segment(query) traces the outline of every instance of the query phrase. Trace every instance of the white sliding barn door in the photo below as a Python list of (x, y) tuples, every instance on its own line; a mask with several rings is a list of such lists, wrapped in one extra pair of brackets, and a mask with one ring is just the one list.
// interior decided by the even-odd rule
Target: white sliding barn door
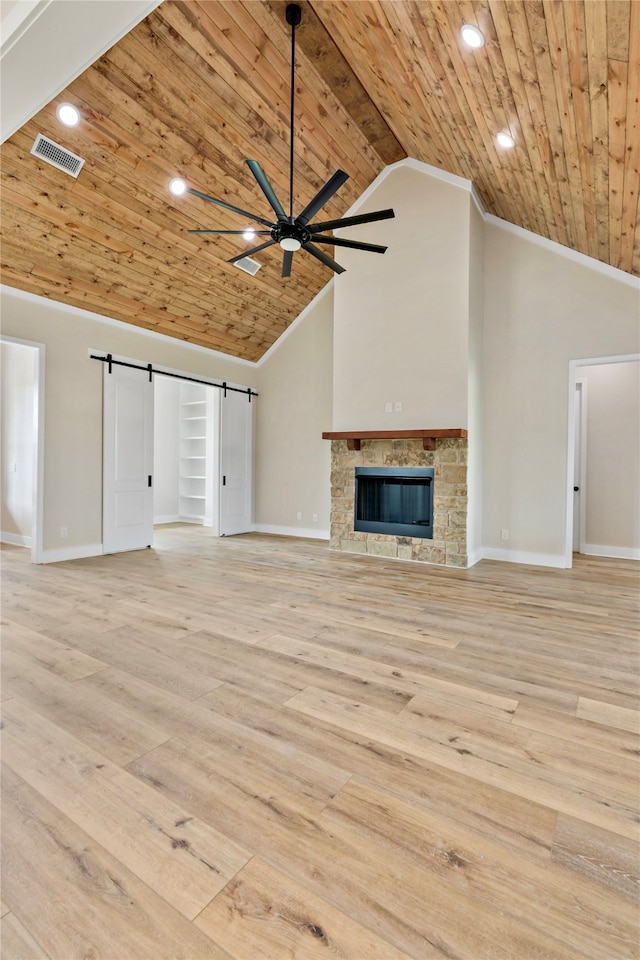
[(111, 374), (105, 362), (103, 378), (103, 553), (112, 553), (145, 548), (153, 542), (153, 493), (152, 486), (153, 460), (153, 406), (154, 390), (147, 371), (113, 364)]
[(253, 408), (246, 393), (229, 392), (220, 398), (221, 411), (220, 420), (220, 524), (219, 532), (221, 536), (237, 534), (250, 531), (252, 527), (252, 434)]

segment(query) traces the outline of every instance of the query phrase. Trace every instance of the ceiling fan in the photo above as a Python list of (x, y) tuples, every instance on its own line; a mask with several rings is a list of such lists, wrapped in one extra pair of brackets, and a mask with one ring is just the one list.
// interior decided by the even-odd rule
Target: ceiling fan
[[(286, 9), (286, 19), (292, 30), (289, 193), (289, 214), (282, 206), (258, 161), (247, 159), (247, 164), (276, 216), (274, 222), (191, 188), (187, 188), (187, 192), (263, 225), (266, 229), (251, 231), (251, 235), (270, 237), (265, 241), (227, 261), (233, 263), (278, 243), (283, 250), (282, 278), (290, 277), (293, 253), (301, 248), (339, 274), (345, 269), (315, 244), (327, 244), (383, 254), (387, 250), (386, 246), (350, 240), (327, 235), (326, 231), (392, 218), (396, 215), (391, 209), (319, 222), (312, 222), (314, 217), (348, 179), (348, 174), (338, 169), (297, 216), (293, 216), (294, 134), (295, 62), (295, 30), (301, 19), (301, 7), (291, 2)], [(188, 230), (190, 234), (246, 235), (247, 227), (240, 230)]]

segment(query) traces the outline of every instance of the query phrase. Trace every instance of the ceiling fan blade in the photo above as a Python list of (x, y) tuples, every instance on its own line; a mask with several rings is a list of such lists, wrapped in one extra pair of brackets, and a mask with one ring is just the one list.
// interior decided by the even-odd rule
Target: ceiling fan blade
[(268, 241), (250, 249), (245, 251), (242, 253), (235, 256), (227, 261), (229, 263), (233, 263), (246, 257), (256, 253), (272, 245), (276, 242), (273, 239)]
[(326, 265), (339, 274), (346, 270), (321, 250), (316, 247), (310, 242), (307, 242), (303, 244), (302, 248)]
[(270, 228), (272, 225), (268, 220), (237, 207), (203, 193), (193, 188), (187, 188), (187, 192), (193, 195), (224, 208), (230, 211), (238, 214), (248, 219), (261, 223)]
[(388, 246), (384, 246), (356, 241), (312, 233), (310, 239), (317, 243), (324, 243), (361, 250), (384, 254)]
[(295, 222), (306, 225), (311, 219), (328, 201), (334, 194), (349, 178), (348, 174), (339, 169), (326, 183), (295, 219)]
[[(225, 230), (201, 229), (187, 230), (187, 233), (192, 234), (205, 234), (228, 235), (244, 235), (246, 228), (243, 230)], [(269, 230), (261, 230), (259, 231), (254, 231), (255, 236), (266, 235), (270, 235), (271, 231)]]
[(309, 229), (314, 232), (323, 231), (361, 224), (374, 222), (395, 217), (393, 209), (384, 210), (341, 218), (335, 220), (319, 223), (314, 223), (309, 225)]
[(291, 271), (293, 256), (293, 251), (285, 251), (284, 252), (281, 278), (286, 278), (291, 275)]
[(282, 206), (268, 180), (259, 162), (254, 160), (247, 160), (246, 162), (276, 215), (281, 220), (287, 220), (287, 216)]

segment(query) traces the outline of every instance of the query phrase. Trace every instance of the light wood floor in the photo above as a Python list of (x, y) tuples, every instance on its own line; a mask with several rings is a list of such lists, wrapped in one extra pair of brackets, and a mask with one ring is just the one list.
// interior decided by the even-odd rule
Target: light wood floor
[(638, 956), (638, 564), (578, 557), (572, 572), (485, 562), (464, 572), (332, 553), (325, 543), (255, 535), (215, 540), (199, 527), (159, 529), (155, 550), (35, 567), (23, 548), (3, 548), (3, 828), (2, 957), (109, 960), (313, 958), (368, 960), (435, 957), (508, 960), (587, 957), (611, 960)]

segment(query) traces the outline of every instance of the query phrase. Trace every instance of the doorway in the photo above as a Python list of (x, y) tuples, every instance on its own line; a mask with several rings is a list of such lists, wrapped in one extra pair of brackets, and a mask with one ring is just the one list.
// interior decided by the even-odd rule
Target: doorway
[(249, 532), (253, 528), (252, 507), (252, 481), (253, 391), (236, 385), (200, 380), (178, 371), (158, 370), (129, 359), (110, 356), (104, 364), (103, 550), (108, 553), (145, 548), (153, 544), (153, 524), (184, 521), (210, 526), (213, 537)]
[(640, 409), (637, 401), (640, 396), (640, 354), (570, 361), (568, 438), (566, 566), (571, 568), (573, 553), (640, 560)]
[(44, 417), (44, 367), (45, 345), (4, 336), (0, 340), (2, 440), (1, 458), (2, 514), (0, 540), (30, 548), (32, 562), (43, 562), (43, 475)]

